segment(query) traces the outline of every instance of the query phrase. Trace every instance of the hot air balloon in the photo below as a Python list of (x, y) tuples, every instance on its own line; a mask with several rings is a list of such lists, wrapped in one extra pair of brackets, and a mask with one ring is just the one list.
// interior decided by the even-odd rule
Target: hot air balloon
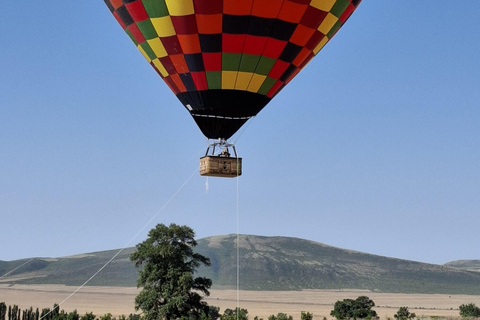
[[(206, 155), (201, 160), (200, 174), (227, 177), (235, 177), (241, 175), (241, 159), (237, 156), (235, 146), (226, 142), (244, 124), (264, 108), (328, 42), (356, 9), (361, 0), (104, 0), (118, 22), (150, 64), (165, 82), (191, 115), (202, 132), (210, 140)], [(215, 147), (219, 147), (220, 154), (215, 154)], [(229, 147), (235, 154), (231, 155)]]

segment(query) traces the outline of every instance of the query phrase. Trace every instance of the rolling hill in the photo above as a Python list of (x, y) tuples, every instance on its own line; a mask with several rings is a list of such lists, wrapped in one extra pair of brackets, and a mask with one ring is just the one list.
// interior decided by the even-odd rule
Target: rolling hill
[[(239, 243), (239, 256), (240, 288), (250, 290), (348, 289), (364, 289), (383, 292), (426, 293), (470, 294), (480, 294), (480, 273), (458, 268), (459, 264), (453, 262), (448, 265), (436, 265), (385, 257), (337, 248), (320, 243), (296, 238), (241, 235)], [(95, 273), (119, 251), (113, 250), (59, 258), (39, 258), (6, 262), (0, 260), (0, 276), (29, 261), (6, 277), (0, 278), (0, 283), (24, 283), (81, 285)], [(196, 251), (210, 258), (212, 265), (208, 268), (199, 268), (199, 274), (209, 277), (217, 288), (232, 288), (236, 286), (237, 267), (236, 260), (236, 235), (225, 235), (199, 239)], [(130, 248), (125, 250), (111, 263), (89, 282), (89, 285), (136, 286), (137, 271), (128, 258), (135, 248)]]
[(480, 272), (480, 260), (456, 260), (458, 261), (454, 261), (446, 263), (445, 265), (450, 267), (462, 269), (467, 270)]

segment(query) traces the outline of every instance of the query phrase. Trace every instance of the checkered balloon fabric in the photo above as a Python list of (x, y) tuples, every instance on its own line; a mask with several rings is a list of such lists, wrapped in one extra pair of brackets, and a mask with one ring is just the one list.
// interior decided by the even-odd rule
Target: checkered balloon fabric
[(324, 46), (347, 20), (362, 0), (104, 0), (116, 19), (143, 55), (192, 115), (202, 131), (209, 138), (229, 138), (251, 117), (255, 116)]

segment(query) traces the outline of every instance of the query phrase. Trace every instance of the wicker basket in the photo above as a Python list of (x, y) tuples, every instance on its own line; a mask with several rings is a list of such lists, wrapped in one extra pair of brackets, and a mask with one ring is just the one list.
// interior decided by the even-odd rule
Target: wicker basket
[(239, 176), (242, 174), (242, 158), (229, 157), (213, 156), (205, 156), (200, 159), (200, 175), (204, 176), (225, 177), (229, 177), (231, 178)]

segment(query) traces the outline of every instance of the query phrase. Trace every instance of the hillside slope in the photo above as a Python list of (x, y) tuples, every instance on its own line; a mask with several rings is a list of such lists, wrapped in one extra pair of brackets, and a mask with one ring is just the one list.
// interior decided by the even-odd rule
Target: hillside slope
[[(276, 237), (240, 236), (240, 287), (244, 289), (257, 290), (318, 289), (332, 289), (351, 288), (387, 292), (444, 293), (463, 293), (480, 294), (480, 274), (443, 266), (385, 257), (337, 248), (319, 243), (296, 238)], [(212, 279), (215, 284), (235, 285), (236, 265), (235, 235), (205, 238), (199, 241), (198, 251), (211, 258), (212, 267), (201, 271)]]
[(445, 266), (462, 269), (467, 270), (480, 272), (480, 260), (459, 260), (455, 261), (452, 261), (445, 264)]
[[(0, 283), (42, 284), (60, 284), (76, 286), (82, 284), (92, 276), (110, 260), (119, 250), (104, 251), (57, 258), (45, 258), (25, 259), (8, 262), (0, 261), (0, 276), (24, 264), (25, 265), (10, 273), (6, 277), (0, 278)], [(134, 248), (129, 248), (124, 250), (105, 268), (95, 277), (89, 283), (89, 285), (98, 286), (136, 286), (137, 271), (129, 258), (130, 254), (134, 252)]]
[[(332, 247), (324, 244), (296, 238), (241, 235), (239, 239), (240, 273), (240, 288), (250, 290), (345, 289), (364, 289), (383, 292), (471, 294), (480, 294), (480, 273), (444, 266), (390, 258)], [(106, 263), (118, 250), (114, 250), (52, 259), (37, 258), (0, 280), (4, 283), (52, 283), (72, 285), (81, 285)], [(209, 277), (216, 287), (232, 288), (236, 286), (237, 267), (236, 260), (237, 251), (235, 245), (237, 235), (226, 235), (199, 239), (196, 251), (209, 257), (212, 263), (211, 268), (200, 268), (199, 274)], [(123, 252), (97, 276), (88, 285), (136, 286), (137, 271), (128, 258), (135, 248), (129, 248)], [(0, 276), (25, 262), (25, 260), (6, 262), (0, 262)]]

